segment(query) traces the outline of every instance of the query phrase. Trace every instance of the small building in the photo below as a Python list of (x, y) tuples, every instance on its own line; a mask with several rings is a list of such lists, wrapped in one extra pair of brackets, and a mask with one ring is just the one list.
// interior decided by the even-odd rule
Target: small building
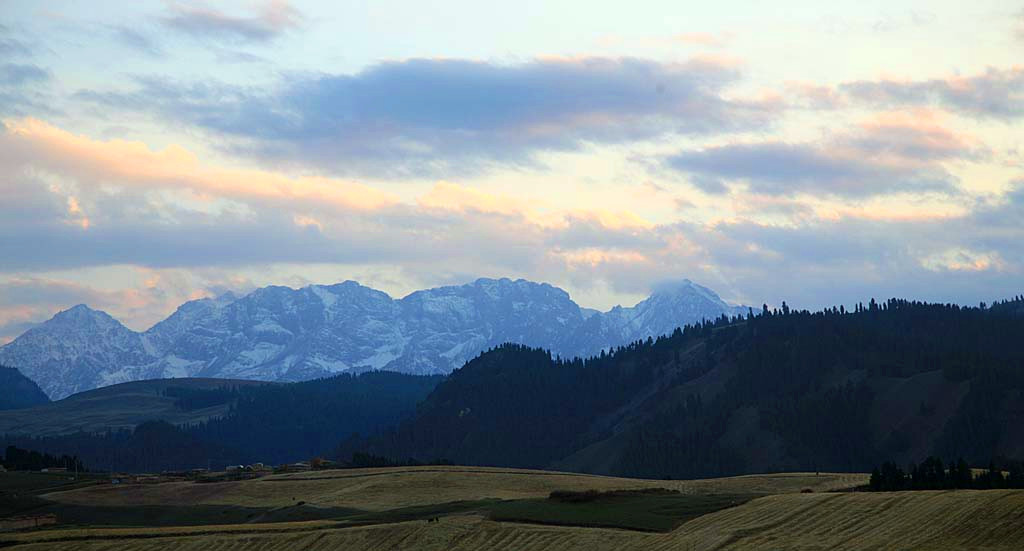
[(49, 468), (44, 468), (39, 472), (46, 473), (66, 473), (68, 468), (60, 467), (47, 467)]
[(233, 473), (245, 470), (245, 466), (241, 465), (230, 465), (225, 468), (225, 471), (229, 473)]
[(307, 462), (298, 462), (296, 463), (280, 465), (276, 470), (278, 472), (288, 473), (293, 472), (303, 472), (310, 471), (312, 466)]
[(335, 461), (326, 459), (319, 459), (315, 464), (314, 468), (318, 470), (335, 469), (340, 467), (339, 463)]

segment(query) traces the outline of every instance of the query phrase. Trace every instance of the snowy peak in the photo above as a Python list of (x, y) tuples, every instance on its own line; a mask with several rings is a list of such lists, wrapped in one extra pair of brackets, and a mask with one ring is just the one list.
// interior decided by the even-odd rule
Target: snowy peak
[(724, 315), (735, 315), (745, 312), (747, 308), (731, 306), (721, 299), (718, 294), (708, 288), (686, 279), (681, 281), (669, 283), (658, 286), (653, 294), (630, 309), (624, 309), (620, 314), (629, 319), (628, 324), (635, 332), (638, 339), (670, 333), (680, 325), (679, 320), (686, 320), (690, 323), (714, 319)]
[(56, 314), (46, 323), (52, 326), (65, 325), (75, 325), (80, 326), (86, 324), (99, 328), (105, 328), (113, 326), (122, 326), (119, 322), (105, 312), (93, 309), (84, 304), (79, 304), (66, 310), (61, 311)]
[(695, 283), (688, 279), (684, 279), (680, 281), (662, 283), (654, 288), (651, 298), (699, 297), (712, 302), (725, 304), (716, 292), (710, 289)]
[(48, 321), (31, 329), (4, 347), (0, 348), (0, 364), (16, 366), (27, 376), (37, 382), (50, 397), (61, 398), (72, 393), (122, 381), (119, 377), (129, 380), (144, 378), (138, 374), (120, 370), (120, 366), (137, 366), (150, 360), (143, 337), (129, 329), (104, 312), (91, 309), (84, 305), (79, 305), (57, 314)]
[(263, 287), (239, 298), (231, 294), (185, 302), (173, 314), (143, 333), (132, 332), (107, 314), (82, 305), (66, 310), (0, 349), (0, 362), (18, 366), (56, 400), (76, 392), (119, 382), (157, 377), (212, 377), (283, 381), (305, 380), (341, 372), (381, 369), (423, 374), (451, 372), (486, 349), (508, 341), (546, 348), (562, 356), (594, 355), (601, 350), (673, 331), (675, 327), (738, 312), (711, 290), (687, 280), (659, 287), (649, 298), (630, 308), (617, 307), (607, 312), (579, 308), (566, 291), (549, 284), (522, 280), (480, 278), (470, 283), (416, 291), (400, 299), (350, 280), (332, 285), (311, 285), (298, 289), (280, 286)]
[(634, 312), (643, 313), (655, 311), (657, 315), (674, 316), (680, 316), (690, 319), (694, 319), (698, 316), (717, 317), (723, 313), (731, 311), (732, 307), (726, 303), (712, 290), (684, 279), (682, 282), (667, 284), (658, 287), (653, 294), (633, 307)]
[(5, 349), (26, 338), (25, 346), (31, 343), (39, 344), (46, 341), (49, 347), (71, 348), (77, 345), (86, 346), (95, 345), (100, 346), (103, 342), (85, 342), (101, 336), (108, 339), (129, 339), (136, 334), (105, 312), (93, 309), (81, 304), (57, 313), (49, 320), (31, 329), (3, 349)]
[(342, 283), (327, 286), (317, 285), (310, 285), (302, 290), (316, 296), (327, 310), (332, 310), (355, 308), (375, 310), (394, 301), (391, 296), (386, 293), (349, 280)]
[(556, 300), (571, 301), (569, 294), (565, 291), (546, 283), (538, 283), (523, 279), (512, 280), (508, 278), (495, 279), (479, 278), (471, 284), (462, 286), (460, 288), (474, 288), (479, 289), (495, 300), (510, 297), (546, 297)]
[(606, 312), (583, 313), (585, 319), (572, 339), (576, 346), (573, 352), (577, 355), (591, 355), (618, 345), (672, 333), (676, 328), (684, 325), (717, 318), (724, 314), (729, 316), (745, 313), (746, 307), (732, 306), (721, 299), (716, 292), (686, 279), (657, 286), (650, 296), (632, 307), (617, 306)]

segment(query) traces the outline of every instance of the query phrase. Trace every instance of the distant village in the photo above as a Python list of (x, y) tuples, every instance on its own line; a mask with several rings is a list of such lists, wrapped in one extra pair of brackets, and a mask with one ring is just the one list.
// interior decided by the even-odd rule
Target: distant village
[(339, 469), (347, 466), (337, 462), (321, 458), (315, 458), (311, 460), (273, 466), (258, 462), (247, 465), (227, 465), (223, 471), (214, 471), (204, 468), (197, 468), (184, 471), (165, 471), (158, 474), (143, 474), (111, 473), (110, 480), (112, 484), (133, 483), (137, 484), (156, 483), (191, 480), (199, 483), (220, 482), (254, 479), (271, 474), (296, 473), (316, 470)]

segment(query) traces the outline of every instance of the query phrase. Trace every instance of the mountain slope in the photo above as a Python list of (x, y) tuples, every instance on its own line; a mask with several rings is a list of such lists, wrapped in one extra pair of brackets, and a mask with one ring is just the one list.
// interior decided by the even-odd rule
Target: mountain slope
[(49, 403), (49, 399), (34, 381), (26, 377), (18, 370), (0, 365), (0, 410), (9, 410), (27, 408), (41, 404)]
[(667, 333), (681, 325), (737, 312), (710, 290), (688, 281), (662, 289), (633, 307), (603, 313), (582, 309), (560, 288), (524, 280), (479, 279), (470, 284), (417, 291), (397, 301), (386, 294), (351, 281), (329, 286), (314, 285), (299, 289), (274, 286), (261, 288), (241, 298), (230, 295), (187, 302), (170, 316), (143, 333), (132, 332), (104, 313), (77, 305), (0, 348), (0, 361), (18, 365), (55, 399), (100, 386), (136, 380), (175, 377), (203, 377), (298, 382), (339, 373), (381, 369), (416, 374), (448, 373), (486, 349), (504, 342), (517, 342), (545, 348), (565, 357), (594, 354), (611, 347)]
[(159, 377), (159, 373), (148, 369), (153, 360), (147, 349), (144, 335), (132, 331), (104, 312), (91, 309), (84, 305), (78, 305), (56, 315), (45, 323), (33, 328), (0, 349), (0, 363), (19, 366), (23, 373), (38, 384), (52, 398), (59, 399), (81, 390), (134, 380)]
[(212, 390), (227, 386), (235, 387), (265, 384), (260, 382), (216, 379), (158, 379), (117, 384), (76, 394), (58, 401), (42, 403), (23, 409), (0, 412), (0, 434), (21, 434), (37, 436), (51, 436), (83, 432), (94, 433), (132, 429), (145, 421), (160, 420), (175, 424), (194, 424), (225, 415), (229, 409), (229, 403), (223, 402), (204, 407), (184, 409), (175, 404), (179, 401), (168, 389), (191, 391)]
[[(608, 312), (590, 316), (579, 326), (570, 342), (574, 348), (571, 354), (561, 354), (565, 356), (585, 356), (638, 340), (670, 334), (678, 327), (706, 320), (713, 320), (722, 316), (745, 315), (750, 308), (743, 306), (730, 306), (713, 291), (684, 278), (681, 282), (662, 285), (651, 296), (632, 307), (616, 307)], [(533, 344), (526, 341), (514, 341), (526, 344)]]
[(446, 458), (456, 463), (556, 469), (603, 474), (664, 478), (697, 477), (769, 471), (820, 470), (858, 471), (891, 459), (901, 465), (934, 454), (949, 460), (961, 456), (980, 466), (995, 457), (1024, 458), (1024, 348), (1024, 318), (1006, 313), (1017, 308), (983, 309), (893, 301), (847, 314), (839, 311), (778, 313), (693, 327), (649, 343), (636, 343), (599, 358), (567, 361), (552, 358), (546, 351), (509, 344), (483, 354), (449, 376), (417, 410), (417, 416), (394, 432), (347, 444), (340, 457), (359, 450), (395, 458)]
[(374, 434), (409, 417), (443, 377), (439, 376), (418, 376), (389, 372), (373, 372), (294, 383), (272, 384), (249, 381), (210, 379), (174, 379), (130, 382), (81, 393), (59, 401), (29, 409), (0, 412), (0, 450), (7, 445), (44, 452), (76, 455), (92, 468), (151, 472), (258, 462), (277, 464), (305, 460), (332, 452), (340, 442), (359, 434)]

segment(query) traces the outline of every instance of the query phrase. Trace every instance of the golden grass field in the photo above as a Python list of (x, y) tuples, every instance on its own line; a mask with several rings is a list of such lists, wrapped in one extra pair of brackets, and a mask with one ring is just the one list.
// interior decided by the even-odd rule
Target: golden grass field
[(323, 471), (270, 476), (249, 481), (196, 484), (189, 482), (178, 482), (156, 485), (93, 486), (80, 490), (45, 495), (51, 500), (86, 505), (191, 505), (204, 504), (254, 506), (288, 506), (299, 500), (322, 507), (348, 507), (374, 511), (410, 506), (480, 499), (519, 499), (545, 497), (555, 490), (608, 490), (650, 488), (676, 489), (686, 493), (722, 494), (727, 493), (750, 493), (773, 494), (795, 492), (808, 488), (819, 492), (867, 483), (867, 476), (859, 474), (797, 473), (746, 476), (690, 481), (643, 480), (580, 474), (503, 468), (431, 466), (395, 468)]
[(225, 503), (244, 505), (288, 505), (296, 498), (318, 506), (340, 506), (371, 510), (484, 498), (513, 499), (544, 497), (554, 489), (617, 489), (668, 487), (687, 493), (756, 493), (765, 495), (744, 504), (701, 516), (665, 534), (615, 529), (552, 526), (492, 521), (472, 511), (450, 514), (433, 523), (422, 520), (362, 526), (333, 521), (152, 528), (51, 529), (0, 535), (17, 550), (67, 549), (100, 550), (236, 550), (537, 549), (583, 549), (590, 551), (629, 549), (1024, 549), (1024, 491), (1001, 490), (882, 493), (823, 492), (865, 483), (865, 475), (801, 473), (751, 476), (693, 481), (651, 481), (536, 471), (459, 467), (423, 467), (320, 472), (277, 476), (251, 481), (214, 484), (177, 483), (145, 486), (100, 486), (47, 494), (48, 499), (82, 504)]

